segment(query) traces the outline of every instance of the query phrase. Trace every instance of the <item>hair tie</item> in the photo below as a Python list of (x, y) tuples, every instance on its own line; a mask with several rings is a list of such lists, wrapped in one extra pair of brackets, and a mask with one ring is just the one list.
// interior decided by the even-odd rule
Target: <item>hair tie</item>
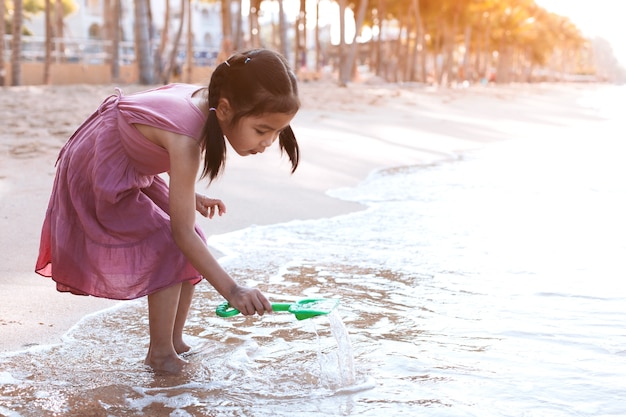
[(249, 57), (247, 57), (244, 62), (244, 64), (246, 64), (252, 59)]
[(230, 66), (230, 64), (227, 59), (225, 62), (224, 60), (224, 64), (226, 64), (229, 68)]
[(216, 111), (216, 108), (214, 107), (210, 107), (209, 110), (209, 112), (214, 111)]

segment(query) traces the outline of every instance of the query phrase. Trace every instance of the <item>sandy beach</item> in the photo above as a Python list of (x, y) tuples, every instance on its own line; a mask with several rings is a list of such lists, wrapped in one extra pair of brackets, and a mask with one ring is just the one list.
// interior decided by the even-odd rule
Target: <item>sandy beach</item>
[[(302, 109), (292, 124), (303, 150), (301, 166), (294, 175), (290, 175), (288, 161), (276, 149), (254, 157), (242, 158), (230, 152), (225, 174), (207, 189), (206, 181), (198, 183), (197, 191), (224, 200), (228, 213), (220, 219), (198, 219), (207, 234), (221, 234), (258, 224), (270, 224), (299, 219), (330, 217), (360, 209), (360, 205), (331, 198), (325, 192), (329, 189), (355, 185), (375, 169), (407, 165), (428, 164), (457, 157), (464, 152), (484, 146), (491, 142), (524, 136), (524, 125), (535, 123), (557, 124), (570, 116), (582, 89), (593, 87), (580, 85), (480, 86), (463, 89), (436, 90), (430, 87), (368, 83), (364, 82), (341, 88), (329, 82), (301, 83)], [(45, 212), (54, 175), (54, 165), (58, 151), (77, 126), (114, 90), (114, 86), (32, 86), (3, 88), (0, 96), (0, 244), (3, 254), (0, 269), (0, 352), (10, 352), (41, 344), (59, 343), (64, 333), (87, 314), (116, 305), (115, 301), (57, 293), (53, 282), (34, 273), (41, 223)], [(145, 86), (122, 86), (125, 93), (143, 90)]]

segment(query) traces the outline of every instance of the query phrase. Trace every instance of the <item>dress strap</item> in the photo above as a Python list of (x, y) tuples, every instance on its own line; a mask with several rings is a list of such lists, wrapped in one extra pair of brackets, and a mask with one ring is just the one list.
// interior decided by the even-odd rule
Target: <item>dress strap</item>
[[(120, 88), (115, 88), (115, 94), (113, 94), (106, 98), (101, 104), (98, 108), (96, 114), (100, 115), (107, 110), (117, 103), (122, 96), (122, 92)], [(95, 117), (95, 112), (88, 120), (88, 122), (91, 118)]]

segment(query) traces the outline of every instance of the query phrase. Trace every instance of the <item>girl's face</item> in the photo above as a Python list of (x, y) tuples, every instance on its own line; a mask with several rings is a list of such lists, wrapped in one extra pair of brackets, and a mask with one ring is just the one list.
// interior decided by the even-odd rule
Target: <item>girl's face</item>
[(224, 123), (220, 123), (223, 132), (230, 144), (237, 153), (242, 156), (252, 155), (257, 153), (261, 153), (272, 144), (278, 138), (281, 131), (289, 126), (295, 114), (273, 113), (268, 113), (258, 116), (251, 116), (242, 118), (233, 126), (228, 119)]

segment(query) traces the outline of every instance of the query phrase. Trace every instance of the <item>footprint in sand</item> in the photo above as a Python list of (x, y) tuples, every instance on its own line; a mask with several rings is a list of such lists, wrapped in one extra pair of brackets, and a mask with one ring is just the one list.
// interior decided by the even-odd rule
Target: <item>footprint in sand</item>
[(51, 151), (55, 151), (59, 149), (49, 145), (45, 145), (38, 142), (29, 142), (11, 147), (9, 150), (9, 154), (15, 158), (23, 159), (32, 158), (49, 153)]

